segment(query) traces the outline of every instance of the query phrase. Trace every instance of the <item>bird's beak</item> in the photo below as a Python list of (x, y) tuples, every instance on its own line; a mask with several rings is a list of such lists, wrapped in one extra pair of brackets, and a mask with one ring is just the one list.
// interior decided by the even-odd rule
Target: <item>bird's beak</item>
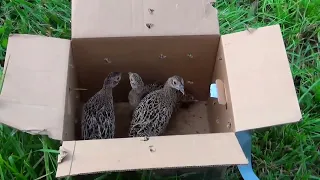
[(180, 88), (179, 89), (182, 94), (185, 95), (184, 88), (184, 86), (180, 86)]

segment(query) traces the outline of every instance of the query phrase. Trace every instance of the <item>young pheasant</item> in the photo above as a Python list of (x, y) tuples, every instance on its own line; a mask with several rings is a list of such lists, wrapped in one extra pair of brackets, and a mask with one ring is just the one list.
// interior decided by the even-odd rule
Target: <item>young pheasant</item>
[(177, 105), (178, 101), (178, 97), (177, 90), (184, 94), (184, 81), (181, 77), (177, 76), (173, 76), (168, 79), (163, 88), (154, 91), (146, 95), (141, 101), (136, 108), (133, 113), (132, 120), (129, 132), (129, 137), (157, 136), (162, 134), (166, 128), (173, 113)]
[[(137, 107), (141, 100), (142, 99), (148, 94), (153, 91), (163, 88), (163, 84), (158, 83), (160, 82), (151, 83), (153, 84), (144, 85), (144, 83), (141, 77), (136, 73), (129, 72), (129, 78), (130, 84), (132, 88), (128, 96), (129, 103), (133, 109)], [(175, 90), (178, 96), (178, 103), (176, 110), (181, 106), (184, 105), (188, 105), (198, 101), (192, 95), (187, 92), (183, 94), (177, 90)]]
[(81, 126), (82, 126), (82, 137), (84, 140), (95, 139), (108, 139), (114, 137), (115, 129), (115, 119), (113, 101), (112, 89), (117, 86), (121, 79), (121, 72), (111, 72), (106, 78), (103, 85), (102, 89), (99, 91), (84, 104), (83, 111)]
[(151, 92), (159, 89), (163, 88), (163, 85), (159, 83), (154, 83), (146, 85), (144, 85), (144, 83), (141, 77), (136, 73), (129, 72), (129, 78), (130, 84), (132, 88), (129, 93), (128, 97), (129, 103), (133, 109), (137, 107), (143, 97), (144, 97)]

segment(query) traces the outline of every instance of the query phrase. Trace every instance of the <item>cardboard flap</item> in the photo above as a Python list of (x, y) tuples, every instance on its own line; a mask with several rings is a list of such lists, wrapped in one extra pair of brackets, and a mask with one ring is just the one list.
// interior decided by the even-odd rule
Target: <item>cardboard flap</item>
[(228, 77), (228, 82), (233, 111), (235, 126), (235, 130), (239, 131), (296, 122), (301, 119), (301, 114), (286, 52), (279, 25), (275, 25), (257, 29), (250, 32), (246, 31), (221, 36), (221, 41), (224, 52), (224, 60), (226, 65), (226, 69)]
[(0, 98), (0, 122), (29, 133), (44, 134), (48, 134), (51, 138), (60, 140), (62, 136), (64, 116), (66, 90), (67, 74), (70, 44), (69, 40), (30, 35), (12, 35), (9, 38), (5, 64), (6, 73), (4, 78), (4, 82)]
[(223, 165), (240, 164), (247, 164), (248, 162), (244, 154), (234, 133), (218, 133), (216, 134), (202, 134), (192, 135), (166, 136), (150, 137), (147, 141), (143, 138), (128, 138), (101, 140), (79, 141), (64, 141), (62, 147), (64, 153), (60, 153), (65, 157), (59, 165), (56, 176), (59, 177), (82, 174), (87, 174), (99, 172), (112, 171), (140, 170), (147, 169), (176, 168)]
[(219, 28), (217, 15), (217, 11), (211, 4), (209, 0), (126, 0), (72, 0), (72, 38), (85, 38), (104, 37), (147, 36), (178, 35), (198, 35), (219, 34)]

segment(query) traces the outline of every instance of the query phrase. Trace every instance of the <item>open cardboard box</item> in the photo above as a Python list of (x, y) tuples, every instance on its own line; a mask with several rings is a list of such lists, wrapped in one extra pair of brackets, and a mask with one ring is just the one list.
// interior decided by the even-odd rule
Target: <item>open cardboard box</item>
[[(207, 0), (72, 0), (72, 40), (30, 35), (11, 35), (9, 40), (5, 64), (6, 73), (0, 100), (0, 121), (14, 128), (34, 134), (45, 134), (54, 139), (62, 141), (61, 154), (56, 176), (60, 177), (108, 171), (122, 171), (148, 169), (157, 169), (244, 164), (248, 163), (235, 135), (235, 132), (296, 122), (302, 118), (279, 25), (270, 26), (257, 29), (252, 32), (246, 31), (220, 36), (216, 9)], [(127, 75), (129, 71), (139, 73), (146, 82), (158, 80), (163, 82), (172, 75), (179, 75), (185, 79), (185, 88), (201, 101), (181, 111), (171, 120), (166, 136), (152, 137), (146, 142), (139, 138), (126, 138), (130, 121), (127, 108), (127, 96), (130, 88)], [(110, 71), (123, 71), (122, 81), (114, 90), (116, 114), (116, 139), (83, 141), (78, 139), (78, 126), (81, 104), (101, 88), (104, 79)], [(210, 98), (209, 88), (212, 83), (216, 83), (218, 88), (218, 99)]]

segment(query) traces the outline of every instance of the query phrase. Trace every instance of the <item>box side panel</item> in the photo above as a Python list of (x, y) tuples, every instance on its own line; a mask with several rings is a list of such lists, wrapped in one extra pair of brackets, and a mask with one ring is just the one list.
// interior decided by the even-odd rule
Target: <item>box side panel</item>
[[(68, 157), (63, 162), (59, 164), (63, 169), (58, 167), (57, 177), (81, 174), (87, 174), (108, 171), (123, 171), (132, 170), (155, 169), (171, 168), (194, 167), (219, 165), (242, 164), (249, 163), (245, 157), (234, 133), (220, 133), (216, 134), (187, 135), (177, 136), (167, 136), (151, 137), (146, 141), (141, 138), (127, 138), (102, 140), (80, 141), (72, 141), (76, 143), (74, 148), (69, 146), (70, 142), (64, 142), (62, 146), (69, 151), (72, 158)], [(70, 167), (70, 161), (72, 161), (72, 166)]]
[(246, 31), (222, 36), (221, 40), (223, 45), (229, 83), (231, 98), (233, 105), (233, 109), (236, 131), (239, 131), (295, 122), (301, 120), (301, 114), (287, 56), (279, 25), (271, 26), (260, 28), (250, 33)]
[(177, 35), (198, 35), (219, 34), (219, 27), (216, 9), (212, 7), (208, 0), (125, 0), (74, 0), (72, 3), (72, 38), (83, 38), (106, 37), (140, 36), (154, 36)]
[(77, 89), (77, 79), (76, 74), (75, 67), (73, 63), (73, 60), (71, 48), (70, 49), (70, 55), (68, 65), (68, 73), (66, 89), (65, 106), (65, 113), (64, 120), (65, 118), (63, 131), (63, 139), (64, 141), (71, 140), (75, 140), (76, 138), (76, 132), (75, 125), (77, 125), (80, 121), (79, 117), (76, 116), (80, 99), (80, 94), (78, 90)]
[(31, 133), (47, 134), (52, 138), (61, 140), (63, 127), (64, 115), (66, 78), (67, 74), (67, 67), (69, 55), (70, 44), (69, 40), (30, 35), (13, 35), (9, 37), (9, 42), (6, 57), (6, 72), (3, 87), (0, 98), (0, 122), (21, 130)]
[(214, 60), (216, 56), (216, 51), (219, 41), (219, 35), (207, 36), (187, 36), (165, 37), (135, 37), (84, 39), (76, 39), (72, 40), (72, 45), (74, 57), (74, 61), (79, 80), (79, 87), (89, 89), (81, 92), (82, 101), (85, 101), (102, 87), (103, 81), (110, 71), (120, 71), (124, 73), (120, 84), (115, 88), (114, 95), (116, 100), (123, 101), (128, 101), (127, 97), (130, 89), (128, 76), (126, 72), (135, 72), (141, 75), (141, 76), (146, 83), (157, 81), (165, 82), (170, 76), (179, 75), (184, 78), (185, 85), (185, 89), (191, 93), (200, 100), (206, 100), (209, 96), (209, 87), (211, 82)]
[(230, 94), (228, 76), (227, 72), (223, 46), (222, 47), (221, 41), (220, 41), (218, 50), (215, 63), (212, 79), (212, 83), (217, 83), (217, 80), (220, 80), (222, 82), (223, 86), (218, 88), (222, 88), (222, 93), (218, 94), (218, 96), (224, 96), (226, 100), (226, 104), (220, 104), (218, 100), (218, 99), (213, 98), (209, 98), (208, 101), (208, 109), (207, 107), (208, 115), (208, 119), (210, 126), (211, 133), (212, 132), (216, 133), (225, 132), (234, 132), (235, 130), (235, 124), (233, 114), (233, 109)]

